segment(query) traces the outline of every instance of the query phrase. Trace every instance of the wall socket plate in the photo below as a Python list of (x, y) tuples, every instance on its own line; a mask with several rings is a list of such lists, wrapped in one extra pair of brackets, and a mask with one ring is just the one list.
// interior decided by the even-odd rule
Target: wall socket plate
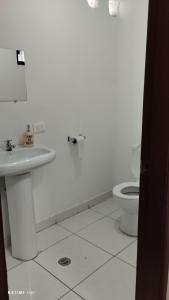
[(44, 122), (38, 122), (33, 124), (33, 129), (35, 134), (38, 134), (46, 132), (46, 127)]

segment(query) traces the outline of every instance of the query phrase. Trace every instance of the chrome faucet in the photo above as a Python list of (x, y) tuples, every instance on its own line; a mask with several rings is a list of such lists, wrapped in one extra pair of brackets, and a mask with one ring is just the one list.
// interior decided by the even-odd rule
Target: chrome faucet
[(16, 145), (12, 144), (12, 140), (9, 140), (9, 139), (5, 141), (5, 150), (10, 152), (11, 151), (16, 147), (14, 146)]

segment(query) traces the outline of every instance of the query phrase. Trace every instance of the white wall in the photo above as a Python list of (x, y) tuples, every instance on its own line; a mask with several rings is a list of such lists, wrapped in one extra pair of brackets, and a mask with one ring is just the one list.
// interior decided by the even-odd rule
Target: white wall
[(0, 101), (25, 101), (27, 97), (26, 85), (25, 78), (25, 66), (23, 65), (18, 65), (17, 62), (16, 50), (6, 49), (0, 48)]
[(146, 45), (147, 26), (148, 8), (148, 0), (121, 0), (121, 17), (117, 19), (116, 26), (116, 40), (117, 46), (116, 50), (117, 75), (115, 109), (115, 136), (114, 163), (115, 161), (114, 170), (114, 175), (113, 179), (115, 183), (133, 180), (133, 177), (130, 169), (131, 155), (131, 145), (132, 145), (141, 141), (142, 112), (144, 80), (145, 59)]
[[(56, 161), (51, 165), (35, 173), (34, 180), (34, 186), (36, 221), (39, 222), (74, 204), (79, 203), (101, 193), (111, 190), (113, 183), (113, 173), (114, 115), (114, 94), (115, 88), (114, 83), (115, 69), (114, 60), (115, 42), (114, 20), (107, 15), (107, 0), (101, 4), (105, 7), (98, 10), (93, 10), (88, 7), (85, 0), (7, 0), (1, 5), (0, 14), (0, 47), (25, 50), (27, 68), (28, 102), (15, 104), (9, 103), (0, 103), (0, 140), (8, 138), (17, 139), (21, 132), (25, 129), (25, 125), (29, 122), (33, 123), (41, 120), (46, 123), (46, 133), (36, 138), (36, 141), (54, 148), (57, 154)], [(73, 133), (77, 134), (83, 132), (87, 137), (83, 160), (78, 159), (76, 151), (71, 151), (66, 139), (69, 134)]]
[[(94, 11), (88, 7), (85, 0), (12, 0), (7, 0), (1, 5), (0, 14), (0, 47), (25, 50), (27, 65), (28, 102), (15, 104), (0, 103), (0, 139), (12, 138), (16, 140), (28, 122), (45, 121), (47, 130), (45, 134), (36, 137), (36, 141), (56, 149), (57, 157), (55, 162), (34, 174), (34, 186), (36, 223), (46, 219), (60, 211), (111, 189), (117, 183), (131, 179), (130, 165), (131, 153), (131, 145), (139, 141), (141, 134), (141, 124), (146, 36), (148, 0), (121, 0), (121, 13), (120, 18), (114, 19), (108, 16), (106, 0), (102, 1), (100, 9)], [(76, 151), (71, 151), (66, 139), (70, 133), (84, 133), (87, 137), (83, 160), (78, 159)]]

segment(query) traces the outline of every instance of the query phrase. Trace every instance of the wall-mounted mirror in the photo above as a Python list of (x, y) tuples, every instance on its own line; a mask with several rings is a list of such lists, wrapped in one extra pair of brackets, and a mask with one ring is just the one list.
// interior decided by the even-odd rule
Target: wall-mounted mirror
[(0, 48), (0, 102), (9, 102), (26, 101), (27, 99), (27, 90), (26, 86), (25, 69), (25, 58), (24, 51), (20, 50), (16, 50), (4, 49)]

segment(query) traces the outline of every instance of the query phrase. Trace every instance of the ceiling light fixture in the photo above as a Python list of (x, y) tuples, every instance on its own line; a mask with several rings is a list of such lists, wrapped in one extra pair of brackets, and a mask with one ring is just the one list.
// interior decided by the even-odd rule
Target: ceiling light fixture
[(118, 16), (119, 12), (120, 1), (118, 0), (109, 0), (109, 14), (114, 17)]
[(88, 5), (92, 8), (98, 8), (99, 4), (99, 0), (87, 0)]

